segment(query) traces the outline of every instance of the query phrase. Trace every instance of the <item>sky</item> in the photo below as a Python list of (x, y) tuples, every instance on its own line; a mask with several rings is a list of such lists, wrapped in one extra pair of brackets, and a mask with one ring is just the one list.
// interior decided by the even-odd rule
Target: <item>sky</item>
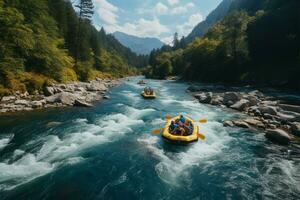
[(188, 35), (191, 31), (199, 22), (203, 21), (210, 12), (217, 7), (217, 5), (223, 0), (93, 0), (95, 8), (95, 13), (93, 17), (93, 23), (98, 30), (103, 26), (107, 33), (112, 33), (116, 31), (120, 31), (132, 35), (143, 37), (154, 37), (158, 38), (164, 42), (169, 44), (172, 40), (175, 32), (178, 32), (180, 37)]

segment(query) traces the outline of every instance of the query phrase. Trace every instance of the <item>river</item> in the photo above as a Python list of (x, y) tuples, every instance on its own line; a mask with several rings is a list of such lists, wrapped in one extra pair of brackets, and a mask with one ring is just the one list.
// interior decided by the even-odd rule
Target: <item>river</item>
[[(5, 116), (0, 117), (0, 199), (173, 199), (299, 199), (300, 189), (300, 164), (299, 147), (294, 145), (286, 146), (275, 145), (266, 140), (263, 134), (255, 133), (237, 128), (225, 128), (222, 124), (223, 120), (244, 117), (239, 114), (223, 108), (199, 104), (186, 92), (187, 84), (171, 81), (146, 80), (157, 92), (158, 99), (152, 100), (144, 100), (140, 95), (143, 87), (136, 84), (139, 78), (133, 78), (108, 92), (111, 99), (97, 103), (95, 107), (89, 108), (67, 108)], [(169, 115), (185, 114), (195, 119), (206, 118), (209, 122), (200, 125), (200, 132), (206, 135), (206, 140), (186, 146), (177, 146), (166, 142), (159, 136), (151, 134), (151, 130), (163, 127), (164, 123), (164, 116)]]

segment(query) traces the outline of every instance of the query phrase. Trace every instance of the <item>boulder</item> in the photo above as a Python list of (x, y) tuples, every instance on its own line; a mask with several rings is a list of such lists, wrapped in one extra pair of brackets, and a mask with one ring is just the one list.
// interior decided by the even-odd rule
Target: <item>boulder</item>
[(91, 81), (91, 82), (87, 87), (87, 91), (107, 91), (107, 88), (104, 83), (97, 82), (95, 81)]
[(10, 96), (6, 96), (2, 97), (1, 101), (3, 102), (16, 100), (17, 98), (18, 97), (12, 95)]
[(81, 107), (92, 107), (93, 105), (88, 103), (84, 101), (78, 100), (76, 99), (74, 103), (74, 106)]
[(230, 108), (240, 111), (244, 111), (249, 105), (249, 101), (245, 99), (242, 99), (240, 100), (231, 106), (230, 107)]
[(256, 106), (259, 102), (259, 100), (256, 96), (246, 95), (245, 98), (246, 99), (249, 101), (249, 106)]
[(41, 100), (43, 101), (32, 101), (31, 104), (32, 108), (38, 108), (42, 107), (45, 103), (45, 101)]
[(104, 94), (103, 99), (109, 99), (111, 98), (107, 95), (105, 95)]
[(230, 106), (234, 104), (235, 103), (240, 100), (240, 95), (238, 93), (234, 92), (227, 92), (224, 94), (224, 98), (223, 103), (228, 106)]
[(53, 87), (45, 87), (44, 90), (44, 95), (46, 96), (50, 96), (55, 94), (55, 91)]
[(61, 103), (67, 105), (73, 105), (76, 99), (76, 96), (74, 94), (67, 92), (63, 92), (47, 97), (46, 98), (47, 103)]
[(299, 113), (300, 113), (300, 106), (294, 105), (282, 104), (277, 105), (283, 110), (288, 111)]
[(260, 113), (264, 114), (265, 113), (272, 115), (277, 115), (277, 108), (273, 106), (269, 106), (261, 105), (263, 106), (259, 106), (258, 109), (260, 112)]
[(222, 105), (223, 101), (223, 97), (219, 96), (220, 95), (216, 95), (212, 97), (211, 104), (214, 105)]
[(200, 103), (206, 103), (206, 104), (211, 102), (212, 98), (212, 93), (210, 92), (206, 93), (202, 93), (194, 95), (196, 99), (197, 98), (198, 99)]
[(259, 120), (251, 118), (247, 118), (249, 119), (244, 119), (243, 121), (252, 126), (264, 129), (265, 127), (264, 123), (263, 123)]
[(16, 100), (14, 103), (14, 104), (19, 105), (29, 106), (30, 105), (28, 101), (27, 100), (23, 100), (19, 99), (21, 100)]
[(277, 143), (282, 144), (286, 144), (290, 143), (291, 139), (290, 135), (286, 132), (284, 130), (278, 129), (268, 129), (266, 130), (266, 134), (265, 136), (270, 140)]
[(295, 122), (291, 124), (291, 131), (293, 135), (300, 137), (300, 123), (296, 122)]
[(248, 95), (253, 96), (255, 96), (259, 98), (263, 98), (264, 96), (264, 94), (257, 90), (256, 90), (249, 92)]
[(229, 120), (223, 122), (223, 126), (228, 127), (233, 127), (234, 125), (235, 124), (231, 121), (227, 121)]
[(245, 128), (246, 128), (250, 129), (251, 127), (249, 124), (243, 121), (237, 120), (238, 121), (233, 121), (233, 124), (238, 127)]

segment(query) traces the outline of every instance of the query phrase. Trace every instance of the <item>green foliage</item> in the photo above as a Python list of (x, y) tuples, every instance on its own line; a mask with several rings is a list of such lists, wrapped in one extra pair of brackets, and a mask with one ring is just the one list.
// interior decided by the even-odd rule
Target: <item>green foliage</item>
[(300, 31), (299, 27), (300, 17), (299, 13), (300, 5), (300, 1), (294, 0), (289, 1), (279, 0), (266, 1), (258, 0), (234, 0), (231, 7), (231, 12), (210, 29), (204, 37), (200, 39), (196, 39), (184, 49), (182, 53), (176, 55), (173, 51), (169, 49), (165, 51), (163, 49), (154, 51), (151, 53), (149, 62), (151, 66), (145, 72), (147, 76), (154, 77), (159, 77), (166, 68), (159, 68), (164, 65), (169, 61), (173, 67), (172, 75), (178, 75), (189, 80), (212, 82), (266, 84), (278, 86), (285, 86), (295, 89), (300, 89), (300, 81), (299, 77), (300, 71)]
[(132, 66), (142, 67), (147, 65), (147, 56), (138, 56), (122, 45), (112, 36), (106, 34), (104, 30), (98, 31), (91, 25), (89, 20), (93, 12), (92, 0), (86, 0), (80, 1), (81, 12), (77, 15), (70, 1), (60, 0), (28, 0), (24, 1), (16, 0), (0, 0), (0, 93), (5, 94), (18, 90), (21, 91), (28, 91), (33, 93), (37, 90), (41, 90), (44, 85), (50, 82), (65, 82), (81, 80), (90, 80), (98, 76), (107, 77), (119, 77), (138, 72)]

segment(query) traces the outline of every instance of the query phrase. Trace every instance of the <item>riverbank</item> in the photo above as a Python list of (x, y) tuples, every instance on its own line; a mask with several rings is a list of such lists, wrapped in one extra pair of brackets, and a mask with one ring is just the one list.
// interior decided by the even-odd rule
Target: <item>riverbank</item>
[(263, 131), (266, 137), (272, 141), (281, 144), (287, 144), (293, 141), (300, 142), (300, 109), (299, 102), (293, 100), (288, 100), (281, 95), (272, 95), (271, 92), (267, 93), (249, 88), (243, 88), (235, 87), (233, 88), (221, 86), (200, 86), (192, 85), (187, 90), (193, 94), (195, 98), (199, 100), (200, 103), (224, 107), (246, 114), (247, 118), (227, 121), (222, 122), (224, 126), (246, 128), (255, 131)]
[(120, 84), (122, 81), (121, 79), (117, 80), (107, 79), (101, 79), (97, 79), (92, 81), (86, 82), (75, 82), (67, 84), (55, 84), (51, 86), (45, 87), (44, 91), (39, 94), (33, 95), (29, 95), (27, 92), (25, 93), (16, 92), (15, 95), (5, 96), (0, 99), (0, 113), (10, 113), (24, 111), (30, 111), (38, 109), (43, 109), (59, 107), (75, 106), (84, 107), (89, 107), (93, 106), (93, 102), (98, 101), (102, 99), (109, 98), (106, 93), (110, 88)]

